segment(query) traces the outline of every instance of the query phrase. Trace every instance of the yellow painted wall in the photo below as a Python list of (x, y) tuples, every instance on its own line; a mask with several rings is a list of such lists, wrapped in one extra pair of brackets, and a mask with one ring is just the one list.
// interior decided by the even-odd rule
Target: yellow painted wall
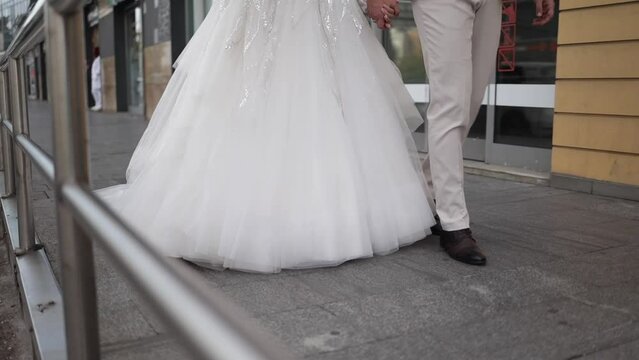
[(639, 0), (562, 0), (560, 4), (555, 115), (552, 168), (553, 173), (624, 184), (639, 186)]

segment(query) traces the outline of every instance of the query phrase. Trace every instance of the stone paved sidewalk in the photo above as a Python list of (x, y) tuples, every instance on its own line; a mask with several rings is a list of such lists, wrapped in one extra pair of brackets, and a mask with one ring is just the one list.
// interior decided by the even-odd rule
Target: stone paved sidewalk
[[(300, 355), (310, 359), (526, 359), (639, 359), (639, 203), (595, 196), (538, 186), (468, 175), (467, 195), (474, 231), (490, 258), (486, 268), (469, 267), (450, 260), (438, 247), (435, 236), (388, 256), (350, 262), (335, 268), (283, 272), (275, 275), (257, 275), (231, 271), (219, 272), (197, 269), (213, 288), (219, 288)], [(106, 359), (182, 359), (182, 350), (98, 249), (97, 265), (101, 328), (104, 354)], [(121, 182), (129, 157), (146, 124), (140, 117), (120, 114), (94, 114), (91, 119), (92, 171), (95, 187), (101, 187)], [(56, 230), (50, 188), (34, 175), (37, 231), (46, 246), (57, 273)], [(33, 137), (50, 151), (50, 129), (47, 104), (31, 103), (30, 110)]]
[(0, 248), (0, 359), (5, 360), (26, 360), (31, 358), (32, 351), (28, 336), (29, 336), (20, 309), (20, 301), (18, 291), (16, 287), (12, 269), (7, 254), (7, 249), (2, 238)]

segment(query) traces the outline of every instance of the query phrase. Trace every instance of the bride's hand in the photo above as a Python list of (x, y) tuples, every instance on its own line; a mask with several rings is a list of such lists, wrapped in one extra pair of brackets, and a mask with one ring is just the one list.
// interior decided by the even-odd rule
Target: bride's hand
[(399, 4), (396, 0), (392, 0), (388, 3), (383, 5), (382, 8), (382, 12), (385, 16), (388, 21), (389, 21), (400, 15), (400, 9)]
[(375, 21), (375, 22), (379, 29), (390, 29), (393, 23), (387, 22), (382, 18), (380, 19)]
[(379, 28), (382, 29), (389, 29), (392, 27), (392, 23), (393, 19), (399, 15), (399, 9), (398, 7), (396, 8), (389, 5), (383, 5), (382, 10), (383, 16), (384, 14), (383, 18), (376, 21)]
[(400, 12), (398, 0), (368, 0), (368, 14), (375, 22), (380, 29), (389, 29), (392, 25), (392, 20), (399, 15)]
[(393, 20), (399, 15), (399, 7), (396, 8), (392, 6), (388, 5), (384, 5), (382, 8), (382, 12), (384, 15), (384, 23), (383, 25), (386, 29), (390, 29), (393, 24)]

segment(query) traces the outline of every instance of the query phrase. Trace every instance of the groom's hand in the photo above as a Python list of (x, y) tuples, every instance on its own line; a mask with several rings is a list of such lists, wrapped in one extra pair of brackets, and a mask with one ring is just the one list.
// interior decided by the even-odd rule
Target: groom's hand
[(536, 8), (536, 17), (533, 21), (533, 25), (537, 26), (541, 26), (546, 24), (552, 20), (555, 14), (555, 0), (535, 0)]
[(396, 17), (400, 14), (399, 1), (397, 0), (367, 0), (368, 6), (368, 16), (372, 18), (380, 29), (385, 29), (390, 28), (392, 23), (392, 19)]

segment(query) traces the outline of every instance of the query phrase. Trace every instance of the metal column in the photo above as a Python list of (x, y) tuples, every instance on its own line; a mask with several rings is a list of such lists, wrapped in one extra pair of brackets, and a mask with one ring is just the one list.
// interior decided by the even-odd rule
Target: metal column
[[(5, 126), (0, 126), (0, 132), (2, 139), (2, 153), (4, 169), (4, 176), (5, 188), (2, 197), (8, 197), (15, 194), (14, 161), (12, 139), (10, 132)], [(1, 103), (2, 121), (10, 122), (10, 92), (9, 88), (8, 75), (6, 71), (1, 71), (0, 76), (2, 96), (0, 99)]]
[[(63, 185), (71, 183), (85, 185), (89, 183), (88, 133), (87, 124), (88, 117), (86, 96), (83, 15), (80, 1), (50, 1), (45, 11), (48, 37), (48, 52), (50, 81), (50, 97), (53, 108), (54, 127), (56, 204), (58, 209), (58, 220), (59, 236), (62, 258), (62, 282), (67, 340), (68, 358), (72, 360), (88, 359), (100, 360), (99, 329), (97, 311), (93, 247), (91, 240), (82, 230), (74, 218), (68, 204), (64, 202), (61, 192)], [(56, 9), (64, 10), (64, 14), (59, 13)]]
[(11, 111), (14, 135), (14, 149), (17, 203), (18, 207), (18, 218), (19, 240), (20, 247), (16, 251), (16, 255), (22, 255), (36, 248), (33, 213), (32, 200), (31, 165), (29, 158), (15, 146), (15, 137), (22, 134), (28, 136), (29, 130), (26, 95), (24, 63), (23, 58), (13, 58), (9, 60), (9, 83), (12, 95), (11, 98)]

